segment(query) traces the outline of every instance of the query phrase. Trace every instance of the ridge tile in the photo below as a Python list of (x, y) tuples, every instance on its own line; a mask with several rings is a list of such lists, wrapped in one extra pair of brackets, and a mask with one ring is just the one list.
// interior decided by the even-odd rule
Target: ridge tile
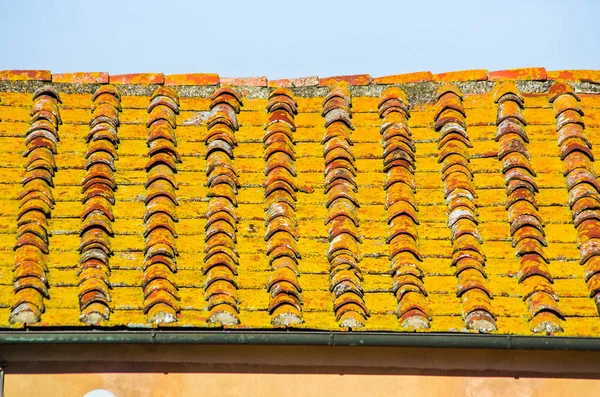
[(164, 85), (171, 86), (178, 86), (201, 85), (218, 85), (220, 81), (218, 74), (202, 73), (191, 73), (189, 74), (173, 74), (165, 76)]
[(294, 78), (288, 79), (268, 80), (268, 86), (273, 88), (280, 87), (300, 87), (315, 86), (319, 85), (319, 76), (309, 76), (308, 77)]
[(374, 84), (396, 84), (409, 83), (424, 82), (428, 82), (433, 80), (433, 74), (429, 71), (424, 71), (422, 72), (409, 73), (403, 74), (399, 74), (380, 77), (374, 78), (373, 81)]
[(323, 78), (319, 79), (319, 86), (330, 86), (334, 85), (338, 82), (342, 81), (347, 83), (350, 85), (369, 85), (371, 82), (371, 76), (367, 74), (360, 74), (356, 75), (335, 76)]
[(52, 81), (52, 76), (50, 70), (5, 70), (0, 72), (0, 81), (6, 80), (13, 81)]
[(545, 81), (547, 78), (546, 69), (542, 67), (535, 67), (531, 68), (523, 68), (493, 71), (489, 73), (489, 80), (495, 81), (500, 80), (530, 80)]
[(93, 83), (106, 84), (109, 82), (109, 78), (108, 73), (104, 72), (76, 72), (74, 73), (68, 73), (52, 74), (52, 82), (59, 83)]
[(441, 73), (433, 75), (433, 81), (446, 82), (478, 81), (483, 81), (488, 80), (488, 71), (484, 69), (476, 69), (474, 70), (467, 70)]
[(600, 82), (600, 70), (557, 70), (555, 71), (547, 71), (547, 78), (550, 80), (579, 80), (589, 82), (596, 83)]
[(109, 75), (110, 84), (124, 84), (139, 85), (160, 84), (164, 84), (165, 80), (164, 74), (160, 73), (134, 73), (130, 74)]
[(258, 77), (243, 77), (225, 78), (221, 78), (220, 81), (221, 85), (240, 86), (248, 86), (263, 87), (267, 87), (268, 81), (265, 75)]

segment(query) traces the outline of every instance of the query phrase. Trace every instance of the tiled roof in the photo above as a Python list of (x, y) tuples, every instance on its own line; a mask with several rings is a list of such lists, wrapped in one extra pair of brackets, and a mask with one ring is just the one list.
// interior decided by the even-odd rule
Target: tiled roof
[(52, 74), (48, 71), (0, 71), (0, 327), (18, 329), (24, 327), (219, 327), (265, 329), (284, 327), (323, 330), (359, 330), (446, 332), (485, 332), (519, 335), (542, 334), (600, 336), (600, 188), (594, 168), (600, 145), (600, 71), (549, 71), (535, 68), (492, 72), (481, 70), (435, 74), (428, 72), (372, 78), (368, 75), (270, 80), (264, 78), (221, 78), (215, 74), (164, 75), (155, 73), (120, 75), (101, 73)]

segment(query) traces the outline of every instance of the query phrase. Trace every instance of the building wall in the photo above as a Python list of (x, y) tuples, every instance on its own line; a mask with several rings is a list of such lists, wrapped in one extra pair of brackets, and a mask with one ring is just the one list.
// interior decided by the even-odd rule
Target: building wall
[(354, 397), (379, 396), (383, 397), (400, 396), (418, 396), (529, 397), (568, 396), (593, 397), (600, 396), (600, 380), (491, 377), (453, 377), (417, 375), (385, 375), (293, 374), (202, 373), (194, 374), (171, 373), (167, 374), (146, 373), (137, 374), (74, 374), (8, 375), (5, 389), (7, 397), (27, 396), (32, 397), (82, 397), (88, 392), (95, 389), (105, 389), (112, 392), (118, 397), (210, 396), (227, 397), (264, 397), (271, 396), (292, 397), (335, 396)]
[(91, 390), (104, 389), (112, 392), (118, 397), (211, 396), (225, 397), (232, 396), (252, 397), (257, 396), (328, 396), (360, 397), (371, 396), (502, 396), (600, 396), (600, 353), (569, 351), (523, 351), (468, 349), (387, 348), (356, 347), (159, 345), (2, 345), (0, 349), (0, 359), (7, 364), (5, 384), (6, 397), (82, 397)]

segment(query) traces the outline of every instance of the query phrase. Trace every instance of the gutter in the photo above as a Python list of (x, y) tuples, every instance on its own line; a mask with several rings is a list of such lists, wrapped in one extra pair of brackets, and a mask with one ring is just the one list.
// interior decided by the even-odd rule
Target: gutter
[(429, 333), (353, 332), (293, 330), (295, 331), (251, 330), (186, 330), (152, 329), (148, 330), (21, 330), (0, 331), (0, 344), (170, 344), (257, 345), (332, 346), (401, 347), (426, 348), (469, 348), (519, 350), (563, 350), (600, 351), (600, 338), (588, 337), (530, 336), (486, 334)]

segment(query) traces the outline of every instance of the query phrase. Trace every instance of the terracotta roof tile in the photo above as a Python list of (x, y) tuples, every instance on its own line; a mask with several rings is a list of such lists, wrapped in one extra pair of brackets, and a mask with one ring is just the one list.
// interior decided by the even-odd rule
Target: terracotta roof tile
[(416, 211), (414, 172), (415, 147), (408, 124), (409, 112), (405, 93), (397, 88), (388, 88), (383, 94), (378, 106), (379, 114), (383, 118), (381, 130), (383, 149), (383, 164), (387, 169), (385, 184), (389, 231), (386, 240), (390, 247), (391, 270), (393, 279), (393, 291), (398, 301), (397, 315), (403, 327), (410, 329), (428, 329), (431, 318), (426, 289), (423, 280), (423, 273), (419, 264), (423, 259), (417, 248), (417, 231), (418, 219)]
[(300, 329), (329, 331), (444, 332), (476, 331), (515, 335), (547, 334), (596, 337), (600, 297), (600, 187), (596, 175), (600, 96), (591, 84), (597, 71), (547, 72), (552, 84), (541, 81), (540, 68), (493, 74), (499, 82), (482, 81), (485, 71), (438, 74), (423, 73), (376, 78), (366, 86), (355, 86), (356, 80), (330, 80), (331, 86), (320, 86), (318, 77), (273, 81), (212, 79), (212, 86), (196, 86), (198, 75), (168, 76), (149, 74), (108, 77), (114, 85), (85, 80), (45, 84), (6, 80), (0, 86), (0, 151), (5, 228), (0, 240), (15, 250), (0, 250), (0, 275), (11, 282), (0, 285), (1, 327), (76, 327), (80, 329), (166, 326), (179, 328)]
[(425, 71), (426, 72), (421, 72), (402, 74), (393, 75), (374, 78), (373, 81), (374, 84), (397, 84), (419, 82), (425, 82), (433, 80), (433, 76), (431, 72)]
[(191, 74), (179, 74), (165, 75), (164, 85), (178, 86), (201, 85), (219, 85), (219, 74), (193, 73)]
[(115, 220), (113, 209), (115, 202), (114, 192), (118, 186), (114, 175), (116, 171), (115, 163), (119, 140), (117, 130), (119, 126), (120, 96), (117, 90), (111, 86), (102, 86), (93, 94), (92, 114), (90, 122), (90, 131), (87, 138), (88, 148), (86, 155), (86, 175), (82, 182), (82, 195), (83, 211), (81, 215), (82, 222), (80, 230), (81, 243), (78, 249), (81, 255), (80, 261), (79, 286), (80, 320), (88, 324), (96, 324), (108, 320), (111, 312), (110, 283), (109, 277), (111, 270), (109, 259), (113, 254), (111, 239), (114, 235), (112, 224)]
[(360, 74), (358, 75), (336, 76), (324, 78), (319, 79), (319, 85), (324, 86), (330, 86), (334, 85), (338, 82), (345, 82), (351, 85), (367, 85), (371, 83), (371, 76), (367, 74)]
[(145, 227), (144, 232), (145, 241), (144, 256), (144, 272), (142, 284), (144, 299), (144, 310), (149, 322), (157, 324), (176, 322), (180, 307), (180, 295), (173, 276), (177, 269), (177, 258), (179, 254), (176, 241), (178, 235), (174, 223), (178, 220), (176, 209), (178, 202), (176, 191), (179, 186), (175, 176), (180, 159), (177, 148), (176, 126), (175, 115), (179, 113), (177, 93), (166, 87), (160, 87), (153, 93), (148, 108), (148, 129), (147, 144), (149, 149), (146, 167), (145, 198), (146, 210), (144, 216)]
[(489, 80), (540, 80), (542, 81), (547, 79), (547, 76), (545, 68), (541, 68), (522, 68), (518, 69), (502, 70), (489, 72)]
[(136, 73), (132, 74), (109, 75), (109, 80), (111, 84), (163, 84), (165, 80), (164, 74), (160, 73)]
[[(266, 254), (272, 270), (267, 287), (269, 294), (269, 312), (271, 316), (271, 323), (276, 326), (293, 326), (302, 323), (302, 289), (300, 285), (298, 261), (301, 256), (296, 242), (298, 238), (296, 211), (298, 189), (294, 173), (295, 167), (295, 142), (292, 135), (295, 130), (294, 116), (297, 112), (297, 105), (292, 93), (286, 89), (278, 88), (270, 94), (267, 106), (268, 118), (263, 139), (264, 145), (265, 173), (264, 194), (266, 205), (265, 226), (265, 239), (269, 248)], [(282, 124), (282, 119), (287, 121)]]
[(267, 87), (267, 78), (264, 76), (261, 77), (239, 78), (221, 78), (219, 82), (223, 85), (238, 86), (246, 86)]
[(328, 211), (327, 220), (329, 246), (327, 252), (330, 268), (330, 290), (334, 294), (333, 307), (336, 319), (340, 327), (355, 329), (365, 327), (369, 311), (363, 298), (362, 273), (359, 263), (362, 258), (359, 248), (361, 238), (359, 221), (357, 211), (359, 204), (357, 196), (357, 187), (354, 176), (356, 172), (355, 159), (352, 148), (351, 132), (354, 128), (351, 122), (351, 98), (345, 79), (335, 84), (323, 102), (323, 114), (326, 128), (322, 143), (324, 147), (323, 151), (325, 171), (324, 178), (324, 190), (327, 197), (325, 204)]
[(498, 105), (497, 121), (498, 131), (496, 137), (499, 146), (498, 159), (504, 163), (502, 170), (507, 188), (507, 210), (515, 252), (520, 261), (519, 281), (523, 288), (523, 295), (528, 307), (530, 324), (533, 332), (550, 334), (562, 331), (561, 319), (564, 318), (557, 301), (557, 297), (552, 286), (553, 279), (547, 266), (548, 260), (544, 249), (547, 245), (543, 227), (544, 223), (538, 209), (536, 194), (540, 191), (534, 179), (537, 175), (530, 162), (531, 158), (527, 148), (529, 141), (525, 131), (526, 122), (521, 111), (525, 101), (513, 82), (498, 83), (494, 91), (495, 101)]
[(476, 70), (472, 70), (449, 72), (445, 73), (441, 73), (433, 75), (433, 81), (446, 82), (452, 82), (475, 81), (480, 81), (488, 79), (488, 71), (483, 69)]
[[(591, 144), (585, 130), (585, 125), (583, 121), (584, 113), (579, 104), (579, 99), (575, 98), (571, 87), (563, 83), (555, 83), (550, 90), (553, 94), (552, 102), (557, 120), (556, 128), (558, 137), (558, 142), (561, 147), (561, 159), (564, 163), (563, 172), (566, 178), (566, 183), (569, 195), (569, 201), (581, 251), (580, 264), (585, 267), (586, 281), (592, 298), (600, 313), (600, 291), (597, 287), (600, 279), (600, 272), (596, 264), (600, 259), (600, 218), (600, 188), (597, 183)], [(586, 155), (589, 161), (582, 161), (581, 155)], [(564, 122), (562, 116), (569, 114), (569, 118)]]
[(51, 81), (52, 77), (51, 72), (47, 70), (5, 70), (0, 72), (0, 81), (4, 80), (15, 81), (26, 81), (30, 80), (45, 81)]
[(547, 71), (547, 78), (553, 80), (578, 80), (597, 83), (600, 82), (600, 71), (594, 70), (560, 70), (556, 71)]
[[(207, 149), (205, 156), (206, 162), (206, 177), (208, 181), (208, 191), (207, 195), (209, 199), (207, 216), (203, 272), (206, 276), (204, 297), (208, 304), (208, 322), (224, 326), (240, 324), (239, 311), (240, 311), (237, 279), (239, 259), (239, 254), (236, 246), (238, 221), (236, 207), (238, 206), (237, 195), (240, 184), (234, 162), (234, 148), (237, 144), (235, 133), (239, 128), (236, 114), (242, 104), (236, 91), (230, 88), (222, 88), (213, 93), (208, 122), (208, 131), (205, 142)], [(232, 106), (229, 98), (238, 102)]]
[(487, 273), (485, 269), (486, 259), (483, 242), (478, 231), (478, 217), (474, 202), (477, 196), (469, 163), (471, 159), (468, 150), (472, 146), (466, 130), (465, 113), (462, 107), (462, 94), (457, 87), (446, 84), (438, 89), (438, 97), (435, 128), (440, 134), (439, 154), (438, 161), (441, 165), (442, 177), (444, 181), (444, 196), (448, 209), (448, 219), (447, 224), (451, 231), (451, 239), (453, 246), (451, 265), (456, 267), (456, 275), (458, 279), (457, 296), (462, 299), (462, 314), (466, 328), (485, 333), (497, 330), (496, 318), (491, 300), (492, 296), (488, 286)]
[(22, 187), (19, 197), (19, 210), (16, 217), (17, 227), (14, 266), (14, 295), (11, 308), (10, 322), (29, 324), (38, 323), (45, 308), (44, 299), (48, 297), (48, 282), (46, 277), (47, 267), (46, 263), (49, 252), (49, 230), (48, 220), (56, 203), (53, 195), (54, 176), (57, 169), (54, 156), (57, 152), (58, 138), (58, 130), (60, 122), (59, 95), (52, 86), (43, 86), (34, 92), (30, 124), (25, 143), (26, 172), (22, 182)]
[(314, 86), (319, 85), (319, 80), (318, 76), (309, 76), (309, 77), (286, 79), (272, 80), (268, 80), (268, 86), (273, 88), (278, 87), (299, 87)]
[(79, 72), (73, 73), (52, 74), (52, 81), (56, 83), (93, 83), (106, 84), (109, 82), (109, 78), (108, 73), (104, 72)]

